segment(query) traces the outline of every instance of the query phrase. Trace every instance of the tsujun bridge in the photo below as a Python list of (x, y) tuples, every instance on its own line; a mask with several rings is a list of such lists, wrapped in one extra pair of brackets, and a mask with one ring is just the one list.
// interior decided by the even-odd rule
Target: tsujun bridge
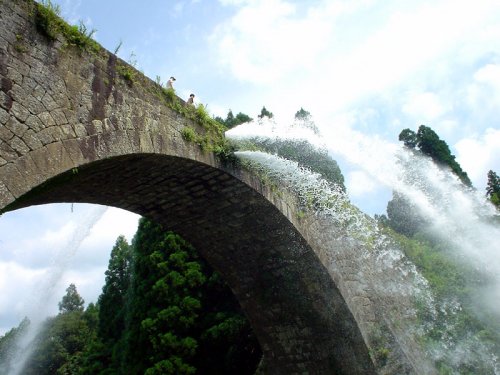
[[(33, 205), (61, 202), (84, 202), (119, 207), (153, 219), (187, 239), (228, 282), (249, 319), (262, 347), (264, 358), (259, 372), (271, 374), (328, 374), (417, 373), (410, 357), (392, 341), (389, 356), (382, 362), (377, 359), (372, 333), (380, 317), (380, 309), (361, 280), (354, 273), (349, 277), (328, 271), (323, 262), (329, 245), (323, 240), (321, 224), (306, 218), (298, 219), (295, 197), (284, 190), (276, 195), (251, 172), (221, 161), (215, 153), (203, 149), (199, 144), (210, 138), (210, 130), (170, 105), (160, 87), (111, 53), (101, 48), (88, 51), (62, 32), (53, 34), (41, 20), (37, 4), (29, 0), (0, 0), (0, 208), (3, 212)], [(348, 270), (349, 256), (356, 257), (355, 246), (343, 260)], [(178, 98), (170, 98), (171, 103), (183, 104)]]

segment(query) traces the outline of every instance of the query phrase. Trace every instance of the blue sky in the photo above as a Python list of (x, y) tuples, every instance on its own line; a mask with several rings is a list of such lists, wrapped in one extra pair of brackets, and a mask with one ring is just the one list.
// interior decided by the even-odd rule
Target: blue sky
[[(186, 98), (191, 92), (195, 93), (197, 102), (205, 104), (213, 115), (225, 116), (229, 109), (256, 117), (263, 105), (275, 114), (277, 122), (290, 122), (295, 112), (302, 107), (309, 111), (323, 134), (332, 155), (342, 167), (351, 200), (368, 214), (384, 212), (390, 192), (384, 184), (384, 151), (398, 146), (397, 136), (404, 127), (416, 130), (421, 123), (430, 126), (449, 144), (452, 152), (478, 189), (484, 190), (488, 169), (500, 171), (500, 3), (496, 0), (417, 0), (413, 1), (385, 0), (190, 0), (180, 1), (54, 0), (60, 5), (62, 17), (72, 24), (84, 23), (88, 29), (96, 29), (95, 39), (111, 52), (122, 42), (118, 54), (154, 80), (158, 75), (164, 83), (173, 74), (177, 79), (175, 88), (179, 96)], [(18, 323), (27, 309), (34, 289), (50, 266), (54, 249), (62, 245), (80, 216), (94, 209), (86, 205), (76, 205), (72, 214), (70, 205), (52, 205), (21, 210), (0, 216), (0, 333)], [(74, 281), (88, 303), (95, 300), (101, 289), (109, 253), (117, 236), (123, 232), (130, 241), (138, 217), (110, 208), (96, 225), (78, 253), (68, 265), (51, 301), (54, 311), (68, 284)]]

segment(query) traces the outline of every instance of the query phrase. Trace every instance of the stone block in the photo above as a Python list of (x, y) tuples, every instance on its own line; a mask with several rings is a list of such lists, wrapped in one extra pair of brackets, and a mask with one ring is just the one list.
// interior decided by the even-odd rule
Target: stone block
[[(0, 209), (5, 207), (9, 204), (13, 202), (15, 198), (4, 183), (3, 181), (0, 181)], [(2, 169), (0, 169), (0, 175), (4, 175)]]
[(11, 147), (8, 143), (4, 141), (0, 141), (0, 157), (9, 162), (17, 159), (18, 155)]
[(3, 184), (7, 188), (8, 192), (16, 199), (27, 192), (29, 189), (26, 184), (24, 177), (16, 167), (14, 163), (8, 163), (1, 167), (0, 171), (2, 176), (9, 176), (9, 178), (5, 180), (1, 181), (0, 188)]
[(10, 145), (12, 149), (16, 151), (19, 155), (23, 155), (27, 154), (30, 150), (30, 149), (20, 137), (14, 136), (9, 142)]
[(32, 150), (34, 150), (43, 146), (42, 142), (39, 139), (36, 133), (31, 129), (30, 129), (25, 132), (23, 136), (23, 140), (28, 147)]
[(64, 146), (62, 142), (55, 142), (36, 150), (35, 150), (30, 153), (35, 164), (41, 172), (46, 178), (50, 178), (71, 169), (75, 167), (70, 155)]
[(14, 117), (10, 117), (5, 126), (8, 129), (18, 137), (22, 137), (28, 128), (28, 126), (23, 123), (22, 124), (19, 120)]

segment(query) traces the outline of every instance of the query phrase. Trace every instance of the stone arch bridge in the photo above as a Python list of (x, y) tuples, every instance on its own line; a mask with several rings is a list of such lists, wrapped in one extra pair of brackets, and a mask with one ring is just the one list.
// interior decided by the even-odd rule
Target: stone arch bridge
[[(0, 208), (3, 212), (32, 205), (59, 202), (84, 202), (119, 207), (151, 218), (188, 239), (217, 270), (221, 272), (239, 300), (255, 331), (265, 355), (260, 372), (272, 374), (356, 374), (391, 373), (376, 362), (368, 331), (375, 318), (371, 301), (362, 289), (362, 281), (346, 280), (328, 271), (322, 262), (327, 246), (322, 242), (318, 227), (311, 221), (298, 219), (293, 194), (275, 194), (252, 173), (224, 163), (212, 152), (206, 151), (183, 135), (188, 127), (201, 137), (208, 135), (206, 128), (169, 107), (158, 93), (159, 86), (101, 47), (91, 51), (70, 44), (63, 32), (54, 37), (41, 31), (36, 4), (29, 0), (0, 0)], [(400, 356), (396, 369), (411, 373), (408, 360)]]

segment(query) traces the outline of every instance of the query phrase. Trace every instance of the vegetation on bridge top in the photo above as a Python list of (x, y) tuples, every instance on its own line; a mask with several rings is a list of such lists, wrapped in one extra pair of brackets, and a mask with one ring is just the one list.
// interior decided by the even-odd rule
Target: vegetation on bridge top
[[(175, 93), (173, 89), (164, 88), (157, 79), (156, 86), (153, 82), (146, 88), (162, 100), (168, 107), (201, 126), (201, 132), (191, 127), (185, 127), (181, 134), (185, 140), (198, 144), (203, 150), (213, 152), (224, 161), (232, 159), (233, 150), (224, 136), (225, 126), (211, 117), (204, 104), (192, 105), (186, 105)], [(80, 22), (79, 26), (70, 25), (60, 17), (60, 8), (50, 0), (44, 0), (36, 5), (34, 12), (35, 24), (39, 32), (51, 41), (56, 41), (60, 35), (66, 40), (65, 47), (73, 47), (82, 52), (98, 55), (99, 52), (108, 53), (92, 37), (96, 30), (88, 30), (84, 23)], [(125, 81), (129, 86), (138, 85), (140, 73), (135, 69), (134, 63), (129, 64), (123, 61), (119, 60), (116, 66), (116, 71)], [(113, 54), (118, 52), (119, 46)]]

